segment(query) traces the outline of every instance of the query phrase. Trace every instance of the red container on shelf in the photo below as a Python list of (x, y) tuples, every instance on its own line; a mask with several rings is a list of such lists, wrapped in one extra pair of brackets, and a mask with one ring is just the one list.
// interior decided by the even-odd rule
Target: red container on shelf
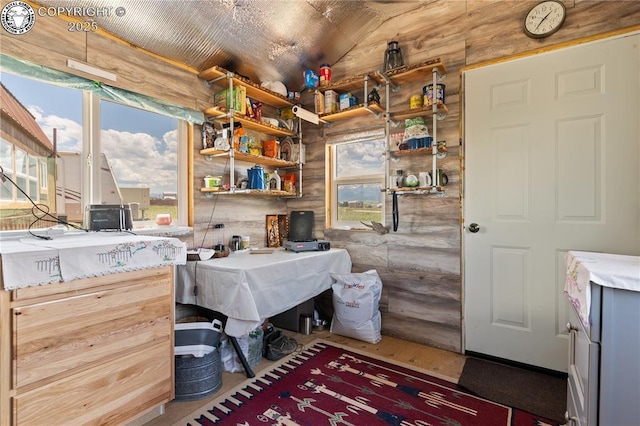
[(273, 140), (268, 140), (263, 142), (263, 152), (264, 156), (272, 158), (275, 158), (278, 154), (278, 146), (277, 148), (278, 141), (275, 139), (271, 139)]
[(331, 80), (331, 68), (329, 64), (322, 64), (320, 69), (319, 80), (320, 86), (326, 86), (330, 84)]

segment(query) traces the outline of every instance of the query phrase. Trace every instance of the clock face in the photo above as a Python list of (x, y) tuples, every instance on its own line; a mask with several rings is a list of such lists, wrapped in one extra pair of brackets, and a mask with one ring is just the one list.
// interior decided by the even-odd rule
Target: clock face
[(525, 18), (524, 25), (524, 30), (527, 35), (534, 38), (540, 38), (548, 36), (557, 31), (563, 25), (566, 15), (566, 10), (564, 4), (555, 0), (548, 0), (538, 4), (531, 9)]

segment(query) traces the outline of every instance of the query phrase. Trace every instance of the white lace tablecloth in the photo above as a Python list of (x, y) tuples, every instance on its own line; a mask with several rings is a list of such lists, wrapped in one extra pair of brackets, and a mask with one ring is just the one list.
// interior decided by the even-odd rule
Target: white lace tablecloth
[(590, 327), (589, 319), (591, 299), (589, 282), (593, 282), (601, 286), (640, 292), (640, 257), (634, 256), (612, 254), (592, 252), (570, 251), (564, 256), (567, 269), (565, 286), (564, 291), (570, 301), (576, 308), (581, 320), (586, 327)]
[(263, 320), (303, 303), (330, 288), (333, 281), (329, 273), (350, 273), (352, 264), (348, 252), (344, 249), (332, 249), (328, 251), (317, 251), (296, 253), (279, 248), (270, 254), (251, 254), (247, 251), (243, 252), (234, 252), (225, 258), (215, 258), (205, 261), (189, 261), (183, 266), (178, 267), (176, 273), (176, 302), (199, 305), (222, 313), (228, 317), (225, 327), (227, 335), (240, 337), (255, 329)]
[(57, 236), (50, 240), (44, 240), (33, 237), (28, 237), (12, 240), (3, 240), (0, 244), (0, 253), (2, 264), (3, 288), (7, 290), (91, 277), (168, 265), (177, 265), (186, 263), (186, 246), (181, 240), (168, 237), (140, 236), (127, 233), (103, 232)]

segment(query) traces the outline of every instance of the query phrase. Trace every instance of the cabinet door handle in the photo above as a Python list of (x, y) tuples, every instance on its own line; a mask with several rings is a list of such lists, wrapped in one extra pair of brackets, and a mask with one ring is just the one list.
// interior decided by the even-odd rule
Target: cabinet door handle
[(573, 326), (569, 321), (566, 325), (566, 329), (568, 333), (571, 333), (573, 331), (578, 331), (578, 328)]
[(567, 411), (566, 410), (564, 417), (567, 424), (572, 423), (570, 424), (574, 424), (576, 423), (578, 419), (574, 416), (570, 416), (569, 412)]

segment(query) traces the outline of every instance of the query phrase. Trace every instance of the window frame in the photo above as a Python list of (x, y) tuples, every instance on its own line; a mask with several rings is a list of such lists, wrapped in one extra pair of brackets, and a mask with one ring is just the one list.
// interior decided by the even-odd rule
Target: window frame
[[(87, 151), (97, 153), (91, 157), (97, 159), (97, 163), (90, 162), (91, 166), (97, 173), (89, 173), (89, 187), (94, 189), (89, 199), (100, 200), (95, 203), (83, 203), (83, 210), (89, 204), (99, 204), (101, 200), (100, 187), (100, 156), (102, 152), (102, 142), (100, 138), (101, 130), (101, 102), (115, 103), (128, 108), (135, 108), (153, 114), (160, 114), (160, 113), (129, 105), (99, 96), (90, 92), (84, 92), (83, 104), (89, 104), (90, 121), (96, 125), (96, 129), (82, 129), (90, 141)], [(189, 169), (188, 160), (189, 133), (187, 129), (189, 123), (182, 119), (175, 117), (170, 117), (176, 120), (177, 141), (176, 166), (177, 218), (172, 217), (172, 225), (181, 226), (189, 226), (189, 204), (188, 178), (187, 174)], [(155, 217), (137, 221), (134, 224), (145, 228), (152, 228), (156, 226)]]
[[(91, 91), (80, 89), (71, 90), (79, 90), (82, 96), (80, 106), (82, 114), (81, 124), (82, 130), (82, 146), (80, 166), (80, 178), (82, 182), (82, 197), (80, 201), (80, 207), (84, 212), (89, 204), (101, 204), (100, 183), (100, 132), (100, 101), (117, 102)], [(189, 201), (190, 190), (188, 173), (190, 169), (189, 147), (193, 143), (189, 139), (193, 137), (192, 123), (175, 115), (167, 114), (171, 118), (176, 120), (177, 144), (176, 167), (176, 188), (178, 195), (178, 218), (173, 218), (173, 225), (180, 227), (190, 227), (192, 205)], [(49, 167), (45, 158), (34, 157), (5, 138), (1, 140), (11, 148), (11, 167), (4, 167), (5, 172), (16, 182), (25, 181), (21, 187), (35, 203), (41, 203), (40, 190), (46, 190), (50, 186), (46, 175), (40, 179), (40, 175), (43, 168), (48, 171)], [(1, 199), (0, 204), (4, 208), (10, 204), (21, 205), (30, 202), (11, 184), (12, 199)], [(25, 161), (27, 173), (19, 173), (16, 161), (16, 149), (24, 153), (26, 157)], [(35, 194), (29, 187), (32, 178), (29, 174), (29, 157), (35, 158)], [(144, 221), (135, 221), (143, 227), (135, 230), (143, 232), (147, 229), (156, 228), (154, 218)], [(155, 114), (161, 114), (160, 112), (122, 102), (124, 106), (138, 109)], [(68, 87), (51, 80), (39, 82), (49, 85)], [(14, 73), (17, 77), (29, 80), (30, 76)]]
[(39, 168), (38, 166), (39, 172), (39, 179), (40, 187), (39, 185), (40, 192), (46, 192), (48, 189), (48, 167), (47, 162), (42, 160), (38, 160)]
[(361, 222), (353, 221), (342, 221), (338, 219), (338, 188), (340, 185), (359, 184), (376, 184), (380, 186), (380, 199), (381, 207), (380, 216), (380, 221), (384, 223), (386, 215), (386, 198), (383, 193), (386, 183), (386, 171), (385, 156), (381, 165), (383, 170), (378, 174), (371, 174), (353, 175), (341, 178), (337, 176), (337, 158), (336, 151), (339, 145), (371, 142), (380, 140), (384, 142), (386, 147), (386, 138), (383, 134), (373, 136), (363, 137), (352, 140), (347, 140), (328, 142), (326, 146), (326, 167), (325, 174), (327, 177), (326, 191), (327, 209), (326, 215), (327, 219), (326, 227), (329, 229), (367, 229)]

